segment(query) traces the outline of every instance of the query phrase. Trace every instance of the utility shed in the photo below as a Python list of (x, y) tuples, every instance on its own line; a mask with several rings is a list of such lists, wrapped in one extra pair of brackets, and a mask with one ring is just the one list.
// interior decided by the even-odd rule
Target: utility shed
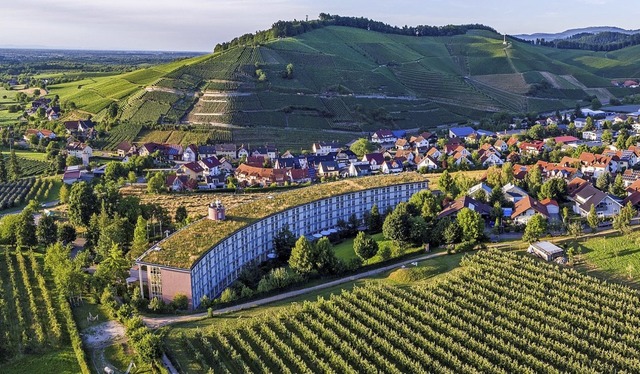
[(538, 256), (548, 261), (553, 261), (555, 258), (563, 256), (564, 252), (563, 249), (549, 242), (545, 241), (541, 241), (539, 242), (531, 243), (528, 248), (527, 252)]

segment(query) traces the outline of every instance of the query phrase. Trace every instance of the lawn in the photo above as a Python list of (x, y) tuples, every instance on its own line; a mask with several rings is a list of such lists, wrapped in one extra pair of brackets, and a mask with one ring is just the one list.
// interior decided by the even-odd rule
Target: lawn
[[(33, 151), (21, 149), (15, 149), (14, 147), (14, 149), (16, 156), (28, 159), (40, 161), (46, 161), (46, 153), (33, 152)], [(7, 147), (0, 147), (0, 150), (3, 154), (8, 155), (10, 154), (10, 149)]]
[(582, 247), (582, 254), (579, 258), (579, 268), (588, 272), (595, 272), (599, 275), (616, 280), (622, 280), (626, 283), (637, 286), (640, 279), (640, 247), (638, 243), (640, 236), (637, 232), (626, 236), (621, 236), (601, 237), (589, 239), (578, 244)]
[[(354, 238), (349, 238), (334, 246), (334, 251), (337, 257), (344, 262), (347, 263), (352, 260), (357, 258), (353, 248)], [(379, 233), (371, 236), (378, 243), (379, 247), (384, 246), (388, 246), (391, 250), (392, 254), (397, 252), (397, 245), (390, 240), (385, 239), (382, 233)], [(364, 262), (364, 265), (372, 265), (383, 261), (384, 260), (377, 255)], [(404, 250), (403, 254), (415, 253), (423, 249), (422, 247), (411, 247)]]
[(44, 373), (68, 374), (75, 374), (80, 372), (80, 368), (73, 350), (70, 346), (62, 350), (55, 351), (39, 355), (28, 355), (18, 359), (6, 365), (0, 365), (0, 371), (4, 374)]
[(136, 367), (132, 369), (131, 373), (153, 373), (152, 369), (150, 365), (145, 365), (135, 360), (134, 359), (134, 354), (129, 346), (125, 343), (117, 343), (104, 349), (105, 358), (108, 362), (116, 367), (120, 372), (125, 372), (130, 365), (131, 361), (135, 361)]
[[(109, 320), (106, 307), (99, 304), (92, 303), (85, 299), (83, 304), (72, 308), (73, 313), (80, 332), (81, 332), (88, 328), (99, 324)], [(92, 316), (99, 316), (97, 321), (86, 321), (90, 312)]]

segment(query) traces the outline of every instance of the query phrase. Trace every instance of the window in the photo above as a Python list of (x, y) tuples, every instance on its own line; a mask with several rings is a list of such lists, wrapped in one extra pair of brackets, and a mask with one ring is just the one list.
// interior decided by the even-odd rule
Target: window
[(149, 286), (150, 284), (150, 297), (153, 298), (155, 297), (162, 298), (162, 280), (161, 271), (159, 267), (152, 266), (154, 267), (150, 267)]

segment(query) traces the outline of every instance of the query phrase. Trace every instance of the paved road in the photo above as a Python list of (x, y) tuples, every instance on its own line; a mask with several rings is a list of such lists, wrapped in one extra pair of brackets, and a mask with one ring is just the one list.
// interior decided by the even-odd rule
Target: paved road
[[(345, 283), (368, 277), (392, 270), (411, 263), (445, 255), (447, 252), (439, 252), (407, 260), (391, 265), (371, 270), (358, 274), (345, 277), (325, 283), (311, 287), (292, 291), (261, 299), (216, 310), (212, 313), (216, 315), (248, 309), (293, 297), (336, 286)], [(197, 320), (206, 317), (207, 312), (180, 316), (152, 317), (143, 317), (143, 321), (149, 328), (157, 328), (176, 323)]]

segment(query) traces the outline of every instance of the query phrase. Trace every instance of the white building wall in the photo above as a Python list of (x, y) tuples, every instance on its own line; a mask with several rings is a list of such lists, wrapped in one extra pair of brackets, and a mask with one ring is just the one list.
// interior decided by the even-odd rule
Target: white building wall
[(375, 203), (381, 212), (390, 207), (394, 207), (401, 202), (406, 202), (415, 193), (428, 187), (427, 181), (376, 188), (343, 194), (301, 205), (270, 216), (252, 224), (229, 236), (207, 252), (191, 269), (191, 284), (194, 308), (198, 307), (203, 295), (213, 298), (218, 295), (235, 280), (244, 266), (253, 261), (265, 261), (269, 252), (273, 249), (273, 238), (284, 226), (288, 226), (295, 236), (308, 236), (336, 226), (339, 219), (347, 220), (352, 213), (361, 219), (365, 211), (369, 211)]

